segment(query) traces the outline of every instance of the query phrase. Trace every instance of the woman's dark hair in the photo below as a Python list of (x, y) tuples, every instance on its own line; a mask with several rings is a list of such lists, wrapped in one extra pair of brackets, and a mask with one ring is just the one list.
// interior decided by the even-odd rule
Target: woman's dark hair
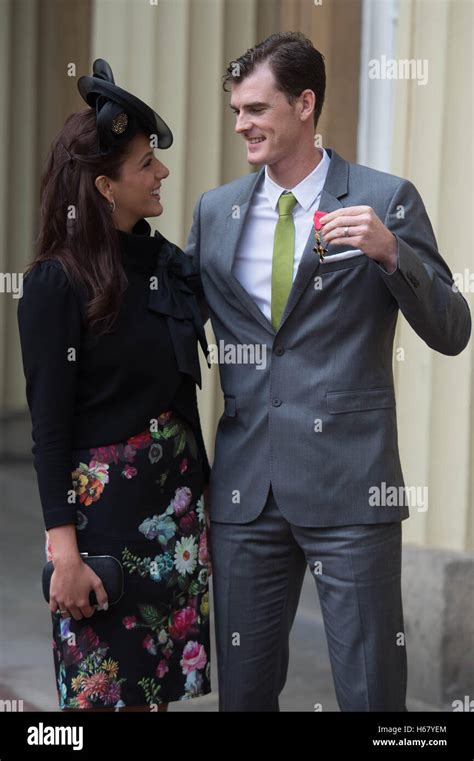
[(127, 141), (107, 156), (99, 156), (95, 109), (87, 108), (70, 115), (51, 145), (41, 179), (40, 201), (41, 205), (40, 231), (35, 246), (35, 257), (25, 271), (25, 275), (42, 261), (56, 259), (60, 261), (69, 279), (74, 283), (84, 287), (87, 295), (85, 318), (89, 328), (99, 334), (110, 332), (118, 315), (122, 296), (128, 282), (123, 268), (117, 231), (113, 224), (108, 202), (95, 186), (95, 179), (102, 174), (114, 180), (119, 180), (122, 165), (130, 153), (131, 142)]
[(267, 61), (274, 75), (277, 88), (287, 96), (288, 101), (292, 104), (304, 89), (311, 89), (316, 97), (316, 104), (314, 114), (314, 124), (316, 128), (322, 109), (325, 95), (326, 79), (324, 57), (313, 45), (311, 41), (300, 32), (286, 32), (273, 34), (235, 60), (230, 62), (223, 79), (223, 89), (228, 92), (226, 84), (239, 83), (251, 74), (259, 64)]

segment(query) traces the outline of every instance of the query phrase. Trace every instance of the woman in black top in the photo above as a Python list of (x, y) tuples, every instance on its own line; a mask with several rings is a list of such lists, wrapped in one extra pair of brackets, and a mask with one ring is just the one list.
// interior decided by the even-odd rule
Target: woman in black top
[[(148, 106), (116, 86), (108, 63), (100, 59), (94, 63), (94, 77), (82, 77), (77, 86), (91, 107), (70, 116), (51, 148), (42, 181), (42, 222), (36, 255), (26, 274), (18, 314), (27, 397), (32, 419), (34, 460), (46, 530), (46, 555), (55, 562), (50, 588), (54, 660), (60, 709), (67, 710), (165, 710), (169, 702), (207, 694), (210, 690), (207, 527), (204, 493), (210, 474), (198, 415), (195, 385), (201, 383), (197, 342), (207, 348), (201, 316), (199, 278), (184, 253), (158, 233), (152, 236), (146, 218), (162, 214), (159, 190), (169, 171), (154, 155), (153, 142), (168, 148), (173, 138), (167, 126)], [(81, 558), (81, 554), (115, 556), (123, 566), (124, 594), (118, 603), (108, 606), (103, 582)], [(89, 604), (90, 592), (95, 592), (99, 606)]]

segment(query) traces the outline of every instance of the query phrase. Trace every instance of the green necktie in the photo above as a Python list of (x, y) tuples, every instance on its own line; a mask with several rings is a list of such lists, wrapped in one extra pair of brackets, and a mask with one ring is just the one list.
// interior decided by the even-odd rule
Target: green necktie
[(295, 229), (292, 212), (297, 201), (292, 193), (282, 193), (278, 201), (279, 217), (275, 230), (272, 265), (271, 300), (271, 319), (273, 327), (277, 329), (280, 323), (283, 312), (287, 302), (292, 285), (293, 277), (293, 267), (295, 240)]

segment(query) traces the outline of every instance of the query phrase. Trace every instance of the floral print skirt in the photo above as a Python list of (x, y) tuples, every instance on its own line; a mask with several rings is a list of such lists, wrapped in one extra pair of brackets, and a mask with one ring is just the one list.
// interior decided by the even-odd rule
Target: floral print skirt
[[(80, 553), (113, 555), (121, 561), (124, 574), (124, 594), (119, 602), (78, 621), (53, 613), (53, 651), (60, 708), (94, 708), (150, 705), (150, 710), (157, 710), (159, 704), (196, 697), (210, 692), (210, 660), (207, 525), (203, 500), (204, 480), (201, 461), (191, 427), (170, 409), (151, 419), (150, 428), (115, 445), (72, 451), (72, 481), (76, 499), (76, 531)], [(46, 531), (46, 556), (52, 558)]]

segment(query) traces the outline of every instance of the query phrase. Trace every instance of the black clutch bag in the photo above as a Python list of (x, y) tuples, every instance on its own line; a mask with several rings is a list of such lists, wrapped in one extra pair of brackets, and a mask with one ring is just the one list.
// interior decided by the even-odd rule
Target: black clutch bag
[[(98, 575), (102, 582), (108, 598), (108, 604), (112, 605), (117, 603), (123, 595), (124, 588), (123, 575), (123, 569), (119, 560), (113, 556), (109, 555), (93, 555), (89, 556), (88, 553), (80, 553), (82, 560)], [(49, 604), (50, 584), (52, 574), (54, 570), (54, 566), (52, 561), (48, 561), (43, 568), (42, 577), (42, 583), (44, 598)], [(89, 596), (90, 605), (98, 605), (95, 593), (92, 589)]]

